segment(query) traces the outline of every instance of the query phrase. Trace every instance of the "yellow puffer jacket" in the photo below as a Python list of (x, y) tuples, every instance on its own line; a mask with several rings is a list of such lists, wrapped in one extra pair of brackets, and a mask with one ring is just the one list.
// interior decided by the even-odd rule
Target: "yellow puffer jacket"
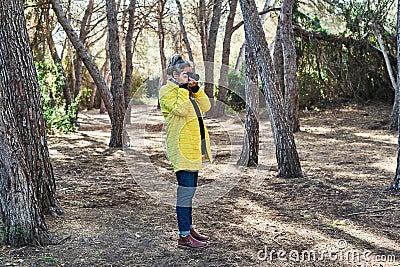
[[(189, 90), (180, 87), (169, 80), (160, 90), (159, 99), (162, 112), (166, 121), (166, 148), (168, 157), (173, 166), (175, 172), (182, 170), (202, 170), (201, 138), (199, 122), (194, 108), (192, 103), (189, 99)], [(210, 108), (210, 102), (207, 96), (201, 88), (198, 92), (193, 94), (194, 99), (201, 112), (207, 112)], [(211, 163), (212, 159), (210, 148), (210, 141), (208, 132), (204, 124), (205, 137), (206, 139), (206, 156)]]

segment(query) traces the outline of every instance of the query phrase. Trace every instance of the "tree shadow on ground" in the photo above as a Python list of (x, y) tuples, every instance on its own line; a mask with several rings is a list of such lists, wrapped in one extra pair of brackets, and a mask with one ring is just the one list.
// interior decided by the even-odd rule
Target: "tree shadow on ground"
[[(145, 162), (127, 162), (125, 151), (107, 148), (110, 129), (107, 117), (86, 113), (78, 133), (60, 137), (54, 136), (49, 137), (50, 152), (58, 185), (57, 194), (66, 214), (59, 218), (46, 218), (50, 230), (65, 240), (62, 244), (54, 246), (13, 249), (5, 247), (0, 252), (0, 265), (34, 266), (252, 266), (355, 266), (351, 262), (327, 259), (315, 261), (278, 261), (276, 254), (271, 261), (258, 259), (258, 253), (266, 247), (270, 250), (301, 251), (313, 249), (319, 253), (329, 246), (338, 246), (338, 241), (345, 240), (349, 249), (370, 250), (377, 255), (394, 255), (400, 259), (398, 243), (400, 235), (398, 220), (399, 210), (384, 210), (390, 207), (398, 207), (400, 194), (386, 192), (382, 189), (390, 182), (390, 175), (377, 162), (387, 162), (387, 156), (396, 153), (396, 146), (390, 144), (394, 134), (379, 130), (369, 131), (365, 113), (374, 118), (369, 120), (372, 125), (390, 113), (389, 107), (382, 116), (382, 110), (373, 106), (369, 109), (355, 110), (353, 114), (347, 110), (315, 114), (302, 120), (303, 131), (295, 136), (306, 177), (295, 179), (276, 178), (276, 169), (265, 166), (266, 159), (260, 159), (260, 166), (257, 175), (266, 179), (257, 187), (251, 185), (255, 175), (249, 169), (240, 176), (241, 180), (227, 193), (207, 204), (194, 209), (195, 225), (203, 232), (210, 234), (212, 239), (208, 247), (200, 250), (182, 249), (176, 246), (177, 232), (174, 206), (161, 202), (149, 195), (137, 181), (137, 173), (132, 175), (129, 164), (136, 164), (138, 169), (149, 169)], [(148, 161), (159, 164), (158, 175), (173, 182), (173, 172), (165, 162), (165, 156), (161, 150), (153, 149)], [(354, 135), (355, 131), (372, 136), (368, 142), (361, 136)], [(381, 210), (380, 212), (350, 215), (370, 210)], [(210, 175), (204, 178), (208, 180), (216, 179)], [(396, 262), (381, 266), (396, 266)], [(328, 122), (330, 130), (323, 131)], [(361, 125), (359, 130), (353, 125)]]

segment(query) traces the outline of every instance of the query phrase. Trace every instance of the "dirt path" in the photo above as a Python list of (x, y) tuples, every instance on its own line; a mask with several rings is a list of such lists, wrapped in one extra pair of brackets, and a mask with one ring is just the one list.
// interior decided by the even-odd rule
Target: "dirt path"
[[(4, 247), (0, 254), (0, 266), (356, 266), (400, 266), (400, 194), (383, 191), (392, 179), (395, 168), (397, 138), (395, 133), (384, 130), (390, 111), (389, 106), (373, 105), (364, 107), (354, 105), (343, 108), (335, 108), (324, 111), (304, 113), (301, 120), (302, 132), (296, 134), (296, 140), (305, 178), (285, 179), (275, 177), (277, 168), (269, 168), (268, 152), (264, 154), (256, 176), (263, 178), (259, 187), (254, 187), (254, 170), (242, 170), (241, 174), (231, 174), (231, 179), (239, 178), (237, 184), (218, 200), (198, 207), (194, 210), (195, 222), (199, 229), (213, 237), (207, 248), (196, 250), (181, 249), (176, 246), (176, 224), (174, 207), (156, 199), (145, 192), (135, 176), (131, 174), (130, 164), (148, 174), (150, 165), (137, 160), (135, 165), (131, 154), (107, 148), (110, 128), (107, 116), (91, 112), (82, 112), (79, 131), (73, 134), (49, 137), (50, 152), (57, 182), (59, 199), (66, 212), (63, 217), (46, 219), (52, 233), (65, 239), (60, 245), (14, 249)], [(215, 172), (220, 171), (232, 153), (223, 149), (226, 143), (224, 131), (232, 132), (237, 131), (233, 120), (228, 122), (233, 128), (218, 129), (216, 121), (209, 121), (211, 135), (218, 148), (215, 167), (203, 171), (202, 185), (216, 183)], [(164, 181), (173, 182), (174, 176), (160, 146), (147, 150), (148, 161)], [(156, 136), (148, 138), (149, 143), (156, 142), (163, 125), (156, 121), (146, 127), (149, 132), (154, 132)], [(398, 262), (390, 262), (392, 254)]]

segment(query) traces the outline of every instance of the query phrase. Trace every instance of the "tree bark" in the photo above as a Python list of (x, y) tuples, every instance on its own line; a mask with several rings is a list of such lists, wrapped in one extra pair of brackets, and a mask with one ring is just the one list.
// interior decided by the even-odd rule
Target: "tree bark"
[(54, 41), (52, 34), (52, 30), (53, 30), (50, 26), (50, 18), (48, 10), (47, 11), (46, 17), (47, 31), (47, 43), (54, 63), (57, 67), (63, 78), (63, 82), (62, 86), (63, 92), (63, 96), (66, 102), (65, 105), (65, 110), (68, 111), (71, 104), (72, 103), (71, 92), (68, 82), (67, 76), (64, 69), (62, 64), (62, 60), (58, 54)]
[(258, 76), (257, 67), (255, 63), (255, 59), (252, 50), (246, 48), (245, 60), (246, 60), (245, 86), (246, 102), (246, 117), (244, 137), (241, 155), (238, 164), (244, 166), (250, 167), (258, 165), (259, 137), (259, 99)]
[(230, 9), (225, 28), (225, 35), (223, 43), (222, 58), (220, 71), (220, 75), (219, 88), (217, 98), (218, 100), (215, 107), (215, 117), (219, 117), (225, 115), (225, 106), (227, 94), (228, 86), (229, 63), (230, 57), (230, 53), (231, 41), (233, 32), (232, 30), (234, 22), (237, 5), (238, 0), (230, 0)]
[(188, 55), (190, 61), (194, 63), (194, 60), (193, 55), (189, 41), (184, 23), (183, 22), (183, 14), (181, 2), (179, 0), (175, 0), (176, 3), (178, 8), (178, 18), (183, 41), (185, 44)]
[[(72, 50), (72, 46), (73, 46), (71, 42), (69, 40), (68, 45), (68, 49), (69, 63), (68, 61), (70, 68), (70, 72), (72, 91), (69, 92), (72, 93), (70, 92), (74, 93), (75, 92), (76, 80), (76, 76), (74, 60), (74, 55)], [(71, 97), (72, 99), (72, 96)]]
[(161, 80), (160, 87), (165, 84), (166, 84), (167, 80), (166, 70), (167, 66), (167, 62), (164, 49), (165, 45), (165, 32), (164, 28), (163, 19), (165, 7), (165, 0), (158, 0), (158, 20), (157, 18), (158, 24), (158, 28), (159, 44), (160, 58), (162, 70), (162, 75)]
[[(112, 78), (110, 74), (110, 54), (109, 47), (108, 42), (109, 44), (109, 37), (107, 32), (106, 45), (106, 58), (105, 62), (102, 67), (101, 70), (102, 77), (104, 77), (104, 79), (108, 87), (111, 87), (111, 82)], [(108, 111), (107, 110), (105, 106), (104, 101), (102, 98), (101, 100), (99, 113), (102, 114), (103, 114)]]
[[(127, 9), (123, 11), (122, 14), (121, 18), (118, 18), (118, 22), (119, 22), (118, 32), (123, 33), (125, 33), (125, 25), (126, 19)], [(119, 42), (120, 48), (119, 46), (119, 51), (124, 51), (126, 42), (126, 35), (122, 34), (120, 34), (119, 37)], [(117, 0), (116, 5), (117, 15), (120, 13), (121, 7), (125, 7), (125, 0)], [(126, 57), (125, 53), (121, 53), (120, 55), (122, 67), (123, 67), (122, 72), (124, 76), (125, 71), (124, 69), (126, 66)]]
[(109, 34), (109, 40), (110, 62), (112, 79), (111, 84), (111, 89), (113, 100), (113, 115), (111, 136), (109, 146), (111, 147), (118, 148), (123, 146), (123, 126), (125, 114), (125, 101), (124, 97), (125, 95), (123, 86), (122, 73), (122, 65), (120, 55), (119, 36), (118, 31), (117, 14), (117, 10), (115, 0), (106, 0), (108, 28)]
[(245, 58), (245, 49), (246, 45), (245, 42), (244, 42), (241, 47), (239, 51), (239, 54), (236, 60), (235, 67), (235, 73), (238, 74), (240, 73), (242, 67), (244, 56)]
[[(397, 117), (398, 129), (398, 135), (397, 164), (395, 177), (391, 184), (389, 185), (388, 190), (395, 190), (399, 191), (400, 189), (400, 116)], [(400, 0), (398, 0), (397, 19), (397, 64), (398, 70), (400, 70)], [(399, 94), (400, 86), (400, 71), (397, 72), (397, 94)]]
[(287, 177), (303, 177), (300, 162), (297, 152), (293, 134), (289, 128), (286, 116), (284, 112), (283, 98), (279, 88), (279, 84), (277, 81), (276, 73), (273, 66), (267, 42), (265, 36), (256, 8), (254, 0), (240, 0), (240, 3), (243, 15), (246, 37), (246, 41), (249, 47), (253, 52), (256, 59), (257, 66), (261, 79), (263, 92), (269, 109), (274, 139), (276, 147), (276, 152), (278, 167), (278, 176)]
[(129, 104), (132, 96), (132, 84), (133, 62), (133, 50), (132, 45), (133, 39), (134, 23), (135, 19), (134, 15), (136, 4), (136, 0), (130, 0), (128, 8), (128, 27), (126, 36), (125, 41), (126, 67), (125, 68), (124, 91), (126, 113), (125, 118), (125, 123), (130, 123), (130, 117), (131, 113)]
[(217, 36), (219, 28), (222, 6), (222, 0), (214, 0), (213, 5), (213, 13), (208, 36), (205, 60), (205, 73), (204, 90), (210, 100), (211, 108), (209, 112), (206, 112), (213, 117), (214, 109), (214, 65)]
[[(242, 67), (243, 60), (245, 57), (245, 48), (246, 46), (245, 41), (242, 45), (237, 58), (235, 66), (235, 72), (238, 73), (239, 73)], [(265, 4), (264, 5), (263, 11), (270, 9), (270, 0), (266, 0)], [(263, 25), (264, 24), (267, 13), (260, 15), (261, 24)], [(274, 4), (273, 6), (277, 5), (276, 4), (276, 0)]]
[(43, 62), (45, 58), (46, 52), (45, 41), (46, 43), (46, 33), (45, 24), (41, 22), (43, 21), (47, 18), (45, 18), (47, 12), (46, 8), (43, 2), (43, 0), (38, 0), (37, 3), (37, 8), (34, 9), (32, 15), (33, 18), (32, 25), (36, 25), (34, 27), (33, 35), (31, 39), (31, 47), (33, 51), (34, 56), (34, 60), (38, 62)]
[[(85, 43), (88, 33), (88, 24), (90, 23), (91, 17), (92, 12), (93, 14), (94, 0), (89, 0), (89, 2), (84, 14), (81, 24), (79, 38), (83, 45)], [(75, 63), (75, 77), (76, 79), (75, 84), (74, 99), (76, 99), (80, 92), (81, 85), (82, 81), (83, 65), (82, 59), (80, 57), (78, 53), (77, 52)]]
[(292, 18), (292, 10), (296, 0), (283, 0), (279, 25), (281, 26), (280, 32), (282, 45), (283, 68), (285, 101), (285, 108), (288, 120), (290, 131), (295, 132), (300, 131), (299, 110), (299, 88), (297, 74), (297, 60), (295, 42), (293, 33)]
[(181, 56), (183, 52), (182, 41), (182, 37), (180, 29), (176, 28), (169, 30), (170, 34), (171, 34), (174, 46), (174, 50), (175, 54), (180, 54)]
[(20, 246), (28, 244), (49, 244), (52, 239), (47, 229), (44, 218), (44, 213), (61, 214), (62, 210), (55, 196), (55, 183), (53, 171), (48, 152), (47, 141), (38, 81), (24, 16), (23, 0), (2, 0), (0, 4), (0, 197), (3, 226), (4, 241), (13, 246)]
[[(395, 177), (387, 189), (390, 190), (395, 190), (399, 191), (400, 189), (400, 130), (397, 131), (399, 131), (398, 135), (398, 139), (397, 160), (397, 164)], [(398, 129), (400, 129), (400, 116), (398, 119)], [(397, 65), (400, 67), (400, 64)], [(399, 40), (398, 43), (399, 44), (400, 44)], [(400, 55), (399, 51), (398, 54), (399, 55)]]
[(100, 73), (97, 66), (91, 57), (89, 53), (82, 43), (79, 39), (76, 33), (73, 29), (64, 12), (62, 8), (59, 0), (50, 0), (54, 11), (57, 16), (59, 22), (63, 28), (67, 35), (69, 39), (74, 46), (93, 79), (96, 85), (99, 90), (110, 117), (111, 121), (113, 120), (113, 105), (112, 96), (110, 91), (106, 83)]
[(276, 71), (280, 89), (281, 89), (283, 95), (284, 94), (285, 96), (285, 82), (284, 73), (283, 44), (283, 31), (282, 33), (284, 27), (283, 23), (287, 23), (284, 20), (285, 17), (283, 7), (285, 3), (282, 0), (281, 6), (281, 10), (278, 23), (275, 37), (273, 45), (273, 63)]
[(95, 103), (95, 99), (97, 92), (97, 87), (90, 75), (90, 84), (92, 85), (92, 89), (91, 94), (90, 96), (88, 105), (87, 110), (91, 110), (94, 109)]
[(392, 84), (392, 86), (395, 92), (394, 104), (393, 105), (390, 122), (389, 129), (394, 131), (398, 129), (399, 105), (399, 101), (398, 86), (396, 80), (390, 61), (387, 50), (383, 42), (381, 34), (376, 24), (371, 22), (371, 26), (373, 30), (375, 36), (378, 41), (379, 44), (385, 61), (387, 70)]
[[(284, 71), (283, 49), (282, 36), (282, 27), (283, 27), (282, 23), (283, 14), (282, 16), (283, 10), (281, 10), (281, 14), (280, 15), (273, 46), (273, 63), (275, 70), (276, 71), (280, 89), (281, 89), (283, 94), (284, 94), (285, 90)], [(283, 6), (284, 2), (282, 2)]]
[(207, 47), (208, 37), (206, 18), (206, 7), (205, 0), (199, 0), (198, 22), (198, 26), (200, 35), (201, 43), (201, 49), (203, 58), (203, 62), (206, 62)]

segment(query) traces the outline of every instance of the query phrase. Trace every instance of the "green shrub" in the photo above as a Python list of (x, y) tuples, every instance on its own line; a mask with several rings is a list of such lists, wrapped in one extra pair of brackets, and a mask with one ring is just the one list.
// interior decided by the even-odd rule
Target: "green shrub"
[(65, 133), (72, 132), (76, 132), (76, 113), (79, 102), (79, 96), (75, 99), (67, 111), (65, 109), (65, 100), (62, 105), (56, 106), (53, 105), (53, 100), (46, 95), (42, 94), (43, 113), (47, 132), (52, 134), (59, 131)]
[(228, 82), (227, 101), (227, 105), (235, 111), (239, 112), (245, 110), (246, 103), (245, 100), (245, 85), (244, 72), (242, 67), (242, 71), (238, 74), (234, 72), (230, 72), (228, 75)]
[(50, 134), (58, 131), (66, 133), (76, 131), (76, 113), (79, 101), (78, 102), (79, 96), (73, 102), (67, 111), (65, 109), (65, 100), (62, 94), (62, 87), (65, 82), (64, 77), (61, 73), (61, 67), (54, 64), (49, 60), (45, 59), (45, 62), (37, 62), (35, 63), (37, 71), (39, 84), (41, 92), (41, 96), (42, 102), (44, 119), (46, 124), (46, 129)]

